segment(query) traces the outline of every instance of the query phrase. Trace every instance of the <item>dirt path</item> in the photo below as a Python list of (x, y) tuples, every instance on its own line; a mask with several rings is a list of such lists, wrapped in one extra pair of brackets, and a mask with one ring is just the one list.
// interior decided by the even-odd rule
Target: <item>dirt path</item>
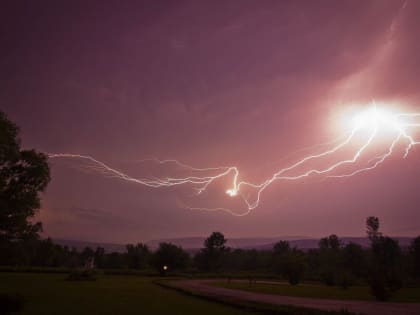
[(217, 287), (210, 284), (213, 282), (221, 280), (177, 280), (171, 282), (171, 286), (190, 291), (213, 298), (228, 299), (278, 305), (290, 305), (327, 310), (337, 310), (346, 309), (351, 312), (369, 315), (420, 315), (420, 304), (414, 303), (388, 303), (369, 301), (334, 300), (294, 297), (276, 295), (251, 292), (246, 291)]

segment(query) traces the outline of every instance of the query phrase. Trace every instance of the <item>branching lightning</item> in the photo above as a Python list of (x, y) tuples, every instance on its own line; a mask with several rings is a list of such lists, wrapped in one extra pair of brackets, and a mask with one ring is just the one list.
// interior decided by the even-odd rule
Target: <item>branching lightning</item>
[[(141, 160), (141, 162), (152, 161), (159, 164), (173, 164), (182, 170), (188, 171), (191, 175), (181, 177), (143, 178), (133, 177), (88, 155), (84, 155), (64, 153), (48, 154), (48, 158), (69, 158), (86, 160), (91, 164), (90, 169), (106, 176), (154, 188), (169, 187), (189, 184), (196, 189), (197, 194), (201, 194), (212, 184), (216, 181), (223, 178), (230, 178), (231, 182), (230, 186), (225, 192), (229, 197), (241, 197), (246, 206), (246, 211), (239, 213), (227, 208), (202, 208), (183, 205), (183, 207), (193, 210), (218, 211), (224, 211), (237, 216), (242, 216), (249, 213), (260, 205), (262, 192), (276, 181), (295, 181), (311, 176), (319, 175), (330, 178), (341, 178), (350, 177), (376, 168), (395, 153), (399, 144), (403, 146), (403, 158), (407, 157), (413, 147), (420, 143), (414, 138), (413, 134), (420, 125), (414, 119), (420, 119), (420, 113), (394, 113), (378, 107), (374, 105), (353, 118), (351, 129), (346, 138), (331, 148), (319, 153), (306, 156), (293, 164), (277, 171), (270, 177), (260, 183), (253, 183), (240, 179), (239, 169), (235, 166), (225, 166), (206, 168), (198, 168), (187, 165), (175, 160), (159, 160), (155, 159)], [(325, 166), (321, 167), (311, 168), (309, 161), (323, 161), (327, 158), (333, 159), (344, 150), (352, 150), (356, 141), (356, 137), (363, 140), (356, 145), (353, 153), (347, 158), (332, 162), (327, 161)], [(383, 133), (392, 135), (385, 139), (387, 143), (385, 150), (366, 162), (362, 162), (362, 156), (368, 155), (368, 151), (373, 149)], [(253, 200), (242, 192), (247, 187), (256, 191)]]

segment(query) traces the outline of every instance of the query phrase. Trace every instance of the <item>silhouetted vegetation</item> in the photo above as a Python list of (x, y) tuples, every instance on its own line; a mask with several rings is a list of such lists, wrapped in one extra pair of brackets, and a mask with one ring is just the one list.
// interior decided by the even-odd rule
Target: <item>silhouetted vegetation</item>
[(7, 119), (6, 115), (0, 111), (0, 242), (14, 241), (19, 240), (36, 238), (39, 232), (42, 228), (41, 222), (34, 223), (29, 219), (33, 218), (36, 212), (40, 207), (40, 200), (39, 193), (45, 189), (50, 179), (49, 168), (47, 161), (47, 156), (34, 150), (22, 150), (19, 137), (19, 129), (14, 123)]
[(67, 278), (67, 280), (72, 281), (95, 281), (96, 279), (96, 277), (95, 273), (91, 270), (73, 270), (69, 275)]
[(411, 275), (413, 279), (420, 280), (420, 236), (419, 236), (413, 240), (409, 249), (409, 268)]
[(150, 262), (150, 253), (149, 249), (145, 244), (139, 243), (136, 245), (129, 244), (126, 246), (127, 252), (127, 260), (128, 268), (135, 269), (144, 269)]
[(159, 247), (154, 253), (151, 260), (153, 265), (161, 274), (165, 274), (168, 272), (183, 270), (185, 270), (189, 264), (190, 260), (189, 256), (182, 248), (172, 244), (168, 243), (160, 243)]
[(373, 295), (379, 300), (388, 300), (394, 292), (401, 288), (402, 284), (402, 254), (398, 242), (389, 237), (382, 236), (382, 235), (379, 231), (379, 218), (369, 217), (367, 220), (368, 234), (370, 238), (371, 242), (369, 273), (368, 281)]
[(288, 280), (291, 285), (299, 284), (303, 277), (306, 267), (306, 258), (303, 252), (295, 248), (290, 248), (288, 241), (280, 241), (274, 245), (273, 252), (272, 260), (273, 268), (274, 272), (281, 275)]
[(256, 277), (283, 279), (295, 286), (303, 281), (318, 281), (330, 286), (339, 286), (345, 289), (354, 285), (369, 285), (372, 295), (379, 300), (387, 300), (402, 286), (418, 286), (420, 279), (420, 237), (414, 238), (409, 248), (400, 248), (398, 242), (389, 237), (382, 235), (379, 230), (379, 220), (375, 218), (367, 218), (367, 233), (372, 245), (368, 249), (353, 243), (343, 244), (337, 236), (333, 235), (320, 239), (319, 248), (305, 251), (290, 247), (289, 241), (280, 241), (274, 245), (272, 250), (232, 249), (226, 247), (226, 239), (222, 233), (214, 232), (205, 241), (201, 250), (194, 255), (188, 253), (180, 247), (169, 243), (161, 243), (155, 251), (150, 250), (144, 243), (128, 244), (124, 253), (112, 252), (108, 253), (101, 247), (94, 249), (89, 248), (79, 251), (75, 249), (55, 244), (49, 239), (39, 240), (34, 238), (16, 241), (4, 241), (0, 243), (0, 265), (20, 267), (45, 268), (58, 267), (76, 271), (69, 278), (84, 280), (90, 278), (84, 276), (83, 270), (102, 269), (111, 274), (149, 274), (155, 270), (164, 276), (180, 272), (196, 275), (226, 277), (240, 277), (252, 279)]
[(214, 232), (206, 239), (201, 250), (192, 257), (182, 248), (169, 243), (161, 243), (158, 249), (151, 251), (144, 243), (128, 244), (124, 253), (111, 252), (107, 253), (104, 248), (93, 249), (88, 247), (80, 251), (66, 246), (57, 245), (50, 239), (38, 240), (38, 233), (42, 227), (40, 222), (33, 223), (31, 220), (40, 206), (39, 193), (45, 189), (50, 179), (46, 155), (32, 150), (21, 150), (18, 127), (0, 111), (0, 265), (43, 268), (62, 268), (71, 270), (68, 280), (95, 280), (93, 268), (103, 269), (115, 273), (119, 270), (147, 270), (154, 269), (163, 275), (181, 271), (193, 274), (203, 273), (228, 276), (241, 274), (252, 280), (258, 274), (287, 280), (293, 286), (304, 280), (319, 281), (330, 286), (339, 286), (346, 288), (355, 284), (369, 284), (372, 295), (379, 300), (387, 300), (404, 285), (417, 285), (420, 280), (420, 236), (413, 240), (409, 248), (401, 249), (398, 242), (380, 232), (380, 223), (378, 217), (369, 217), (366, 221), (366, 231), (371, 244), (370, 248), (363, 248), (355, 243), (343, 244), (336, 234), (320, 239), (318, 249), (304, 251), (291, 247), (287, 241), (278, 241), (271, 250), (262, 251), (241, 249), (231, 249), (226, 246), (227, 240), (221, 232)]
[(223, 234), (219, 232), (214, 232), (204, 241), (204, 247), (195, 257), (195, 263), (199, 270), (204, 271), (220, 271), (224, 266), (225, 258), (229, 251), (225, 246), (226, 240)]

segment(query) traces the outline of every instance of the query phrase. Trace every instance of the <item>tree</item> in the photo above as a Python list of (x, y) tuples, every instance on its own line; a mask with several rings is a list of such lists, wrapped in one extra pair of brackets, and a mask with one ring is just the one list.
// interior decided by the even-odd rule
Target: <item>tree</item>
[(278, 274), (283, 274), (285, 273), (286, 265), (286, 258), (291, 249), (288, 241), (280, 241), (274, 244), (273, 248), (272, 267), (274, 272)]
[(365, 269), (366, 263), (366, 256), (364, 251), (361, 245), (351, 242), (344, 246), (342, 253), (343, 257), (343, 261), (344, 267), (353, 277), (362, 278), (366, 275)]
[(412, 263), (411, 274), (412, 272), (413, 277), (419, 279), (420, 277), (420, 235), (413, 240), (412, 241), (410, 245), (409, 251)]
[(102, 247), (97, 247), (94, 254), (94, 259), (95, 263), (98, 268), (102, 268), (104, 267), (105, 249)]
[(205, 247), (208, 251), (223, 251), (225, 248), (225, 244), (227, 241), (222, 233), (218, 232), (213, 232), (205, 241), (204, 243)]
[(389, 299), (393, 293), (399, 289), (402, 285), (401, 274), (401, 251), (398, 242), (389, 237), (383, 236), (379, 231), (379, 219), (374, 217), (369, 217), (366, 222), (367, 226), (367, 234), (371, 241), (371, 259), (369, 269), (369, 275), (368, 280), (372, 293), (376, 298), (376, 299), (384, 301)]
[(49, 167), (47, 161), (47, 156), (34, 150), (22, 150), (19, 137), (19, 130), (17, 126), (7, 118), (5, 114), (0, 111), (0, 240), (19, 240), (37, 237), (42, 228), (41, 222), (32, 223), (30, 219), (34, 217), (37, 211), (40, 207), (40, 200), (39, 193), (44, 191), (50, 179)]
[[(46, 238), (48, 239), (37, 241), (29, 241), (31, 246), (35, 248), (35, 251), (33, 259), (32, 264), (38, 266), (55, 266), (54, 260), (55, 261), (58, 254), (57, 248), (50, 238)], [(31, 247), (28, 244), (27, 247)], [(26, 242), (22, 242), (23, 244)]]
[(274, 255), (282, 255), (288, 253), (290, 250), (290, 245), (288, 241), (280, 241), (276, 243), (275, 244), (273, 247), (273, 251)]
[(200, 252), (195, 255), (195, 262), (199, 269), (206, 271), (213, 271), (220, 270), (223, 265), (224, 255), (230, 250), (224, 246), (227, 241), (222, 233), (218, 232), (214, 232), (204, 241), (204, 248)]
[(340, 251), (338, 259), (336, 279), (337, 284), (341, 286), (345, 289), (354, 283), (357, 278), (366, 278), (366, 265), (365, 252), (362, 247), (358, 244), (350, 242), (343, 247)]
[(320, 252), (319, 250), (320, 264), (320, 275), (325, 284), (330, 285), (335, 285), (340, 279), (340, 269), (341, 243), (337, 235), (333, 234), (329, 236), (321, 239), (320, 238), (319, 244)]
[(273, 250), (273, 256), (272, 260), (274, 273), (275, 272), (282, 275), (287, 278), (290, 284), (293, 285), (300, 283), (306, 268), (306, 262), (304, 254), (296, 248), (291, 248), (288, 241), (279, 241), (274, 245)]
[(128, 267), (131, 268), (136, 269), (140, 269), (145, 268), (149, 260), (149, 255), (150, 253), (148, 248), (147, 245), (140, 243), (136, 244), (138, 245), (129, 244), (126, 246), (127, 252)]
[(382, 235), (381, 234), (379, 231), (380, 224), (379, 222), (379, 218), (377, 217), (371, 216), (367, 218), (366, 223), (366, 229), (368, 237), (371, 241), (373, 241)]
[(82, 262), (84, 266), (88, 266), (92, 260), (93, 259), (94, 259), (95, 252), (92, 248), (88, 247), (85, 247), (81, 253), (80, 256)]
[(324, 238), (321, 238), (319, 242), (319, 246), (322, 251), (324, 249), (339, 250), (341, 246), (341, 243), (337, 235), (333, 234), (329, 236)]
[(284, 274), (287, 278), (290, 285), (296, 285), (300, 283), (304, 275), (306, 267), (306, 261), (304, 253), (295, 248), (291, 249), (286, 257), (286, 260)]
[(169, 272), (167, 271), (180, 270), (185, 269), (188, 265), (190, 257), (182, 248), (170, 243), (160, 243), (158, 250), (153, 253), (152, 259), (152, 263), (155, 268), (162, 274)]
[(124, 256), (117, 252), (112, 252), (107, 254), (106, 254), (104, 258), (105, 258), (103, 264), (104, 268), (115, 269), (117, 269), (125, 267), (124, 264)]

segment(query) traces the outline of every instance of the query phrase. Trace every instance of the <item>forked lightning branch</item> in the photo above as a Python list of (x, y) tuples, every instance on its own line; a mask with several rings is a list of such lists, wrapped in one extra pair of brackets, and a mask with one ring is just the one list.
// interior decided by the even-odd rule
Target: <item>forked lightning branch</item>
[[(219, 211), (225, 211), (233, 215), (240, 216), (246, 215), (259, 206), (265, 189), (276, 182), (281, 181), (297, 181), (310, 176), (339, 177), (349, 177), (378, 168), (386, 159), (395, 154), (401, 154), (402, 159), (407, 157), (413, 147), (420, 143), (415, 138), (415, 134), (420, 125), (420, 113), (414, 113), (396, 112), (372, 103), (367, 110), (362, 111), (351, 118), (351, 128), (344, 140), (332, 147), (320, 153), (305, 156), (296, 162), (275, 172), (264, 181), (257, 183), (247, 181), (241, 178), (240, 170), (235, 166), (221, 166), (205, 168), (196, 168), (182, 163), (176, 160), (153, 160), (159, 164), (173, 163), (188, 172), (189, 175), (177, 177), (148, 178), (134, 177), (108, 165), (92, 156), (68, 153), (48, 153), (49, 159), (64, 158), (87, 160), (91, 165), (92, 169), (102, 175), (137, 184), (157, 188), (185, 185), (193, 186), (198, 194), (202, 193), (216, 181), (222, 178), (229, 178), (230, 184), (225, 190), (226, 195), (233, 198), (242, 198), (246, 210), (241, 212), (226, 208), (185, 207), (194, 210)], [(362, 156), (367, 155), (370, 148), (375, 146), (377, 142), (386, 142), (385, 149), (380, 153), (365, 161)], [(327, 159), (346, 149), (353, 152), (346, 157), (336, 161), (328, 163)], [(323, 167), (311, 167), (311, 163), (320, 160), (327, 161)], [(256, 190), (253, 199), (242, 192), (246, 189)], [(357, 137), (363, 141), (358, 141), (355, 150), (351, 150)], [(396, 149), (402, 145), (402, 152)]]

